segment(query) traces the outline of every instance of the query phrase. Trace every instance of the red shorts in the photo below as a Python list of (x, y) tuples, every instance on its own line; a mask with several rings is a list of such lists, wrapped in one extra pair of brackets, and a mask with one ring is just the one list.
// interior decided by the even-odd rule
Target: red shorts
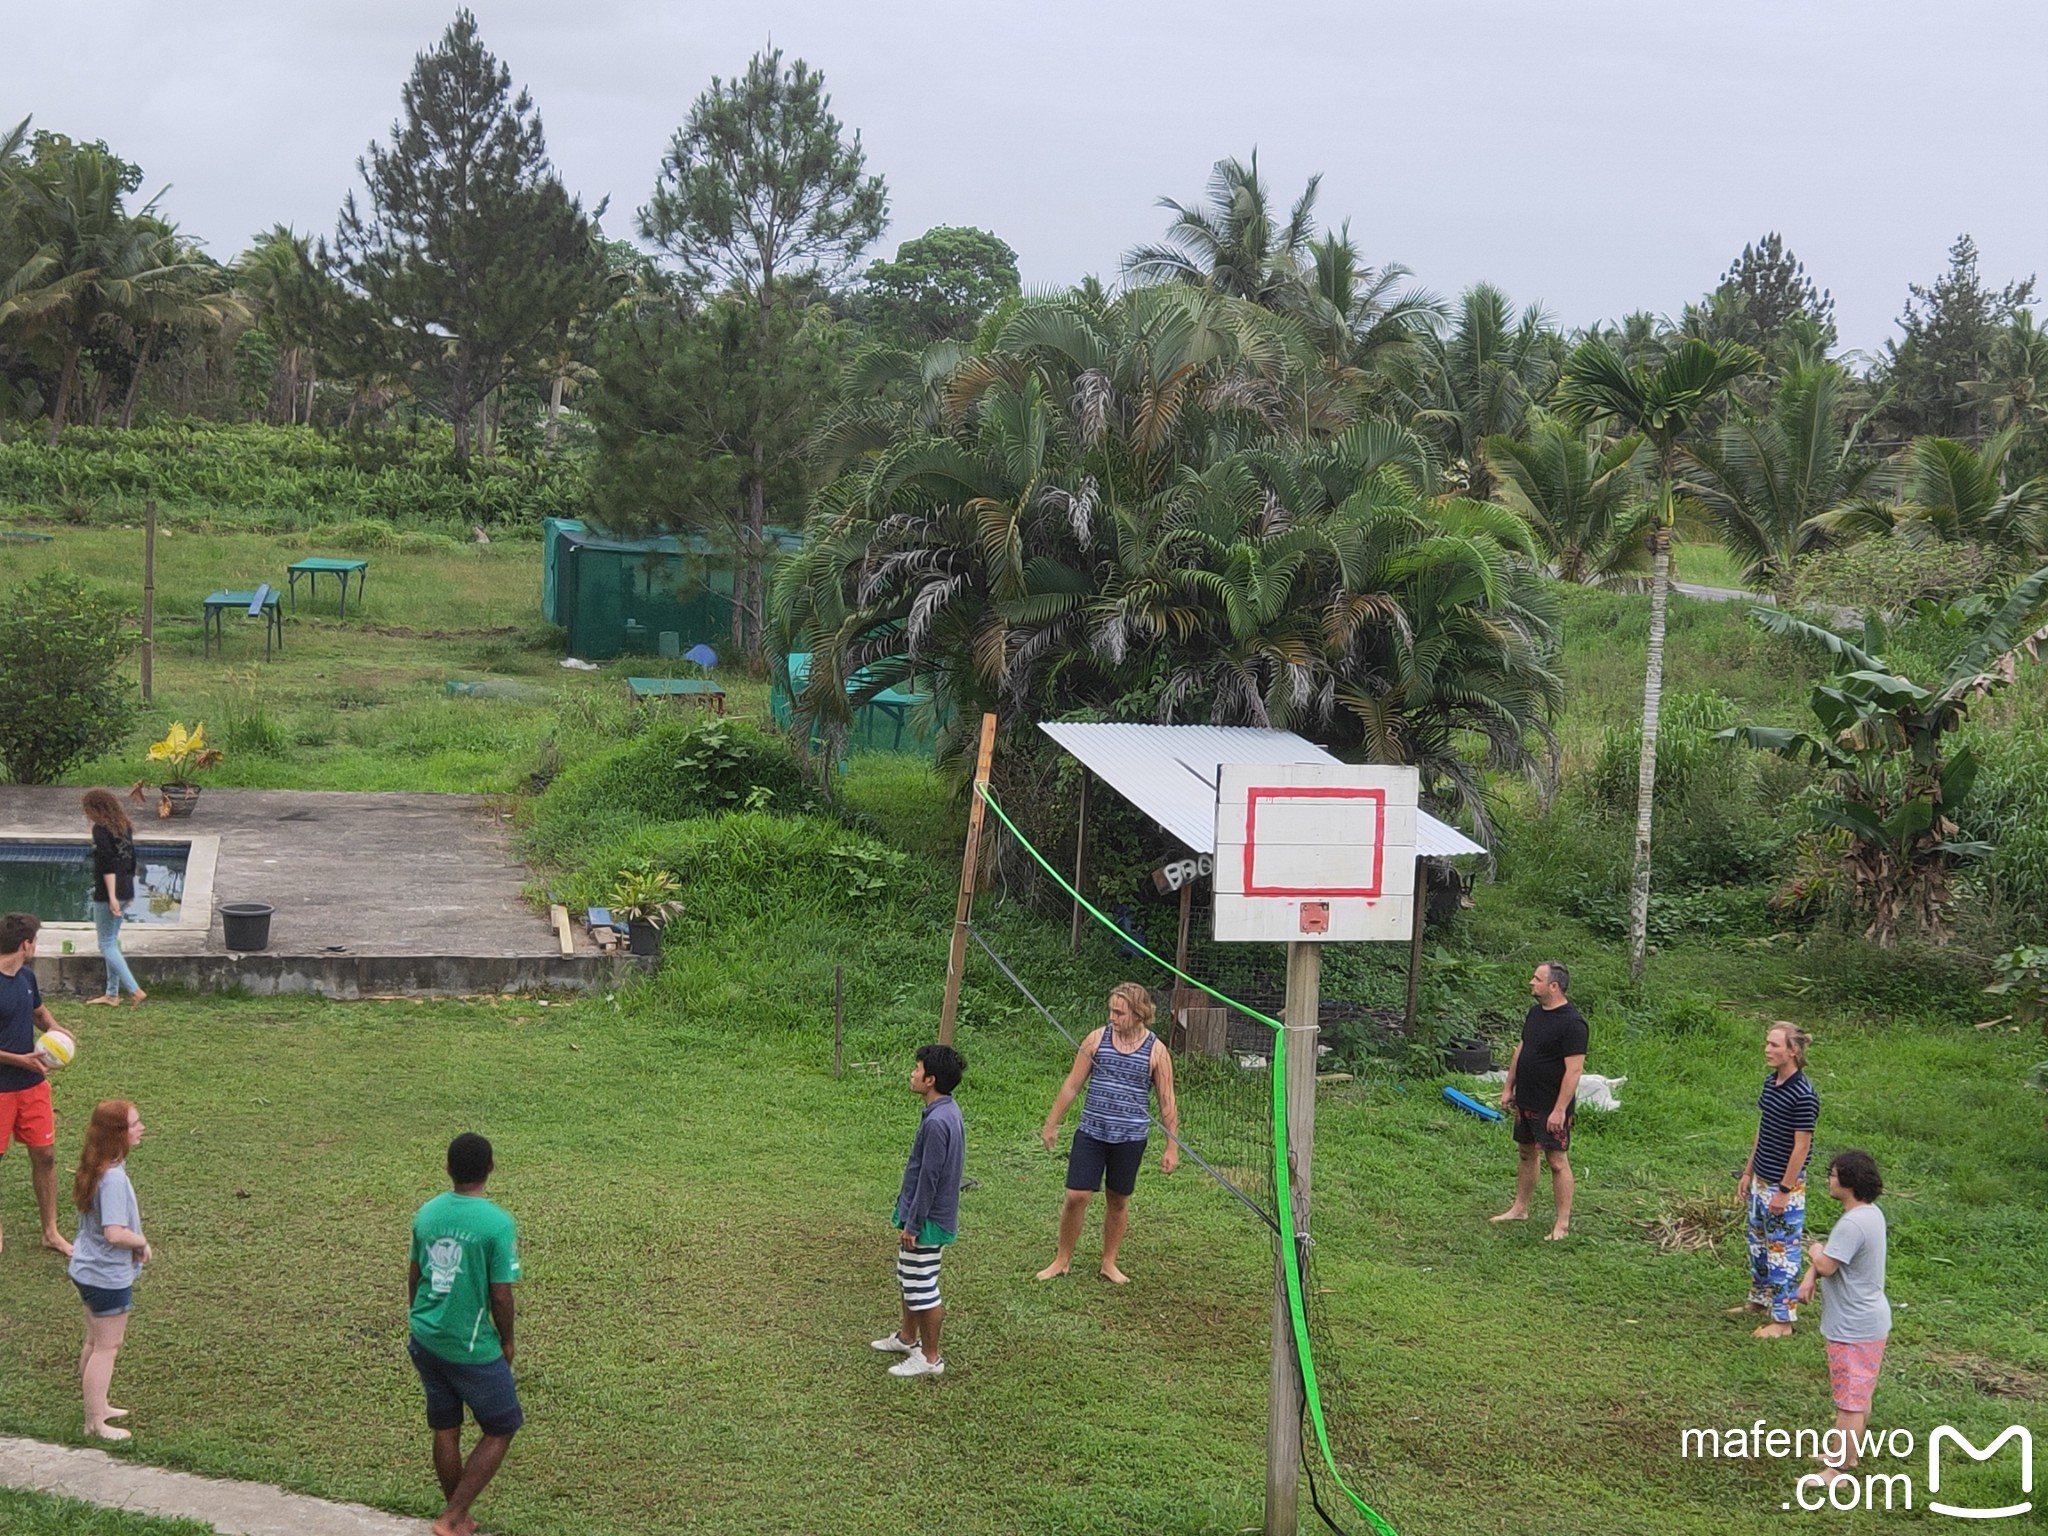
[(17, 1141), (29, 1148), (52, 1148), (56, 1139), (50, 1085), (45, 1081), (32, 1087), (0, 1094), (0, 1156), (4, 1154), (11, 1141)]

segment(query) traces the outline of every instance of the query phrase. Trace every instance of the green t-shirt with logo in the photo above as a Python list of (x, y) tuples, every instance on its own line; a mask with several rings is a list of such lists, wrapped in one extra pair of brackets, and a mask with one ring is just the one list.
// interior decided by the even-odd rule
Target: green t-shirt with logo
[(422, 1275), (410, 1311), (411, 1335), (425, 1350), (455, 1364), (485, 1364), (504, 1353), (490, 1309), (489, 1285), (514, 1283), (520, 1275), (514, 1218), (486, 1198), (447, 1192), (429, 1201), (416, 1214), (412, 1228), (411, 1259)]

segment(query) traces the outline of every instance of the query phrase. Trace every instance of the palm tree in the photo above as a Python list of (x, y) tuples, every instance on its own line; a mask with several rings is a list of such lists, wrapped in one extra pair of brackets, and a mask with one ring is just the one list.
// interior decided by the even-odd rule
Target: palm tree
[(1480, 448), (1487, 437), (1519, 434), (1532, 405), (1548, 396), (1557, 381), (1561, 341), (1540, 306), (1529, 306), (1516, 316), (1502, 291), (1482, 282), (1462, 295), (1447, 332), (1432, 328), (1400, 361), (1399, 395), (1414, 425), (1435, 435), (1449, 460), (1465, 465), (1470, 493), (1481, 500), (1491, 494), (1491, 479)]
[(2006, 464), (2023, 433), (2017, 423), (1992, 435), (1980, 449), (1953, 438), (1917, 437), (1902, 456), (1902, 500), (1894, 503), (1867, 496), (1817, 517), (1814, 523), (1826, 532), (1851, 536), (1892, 534), (1915, 543), (1973, 542), (2010, 557), (2048, 554), (2048, 477), (2019, 477)]
[(330, 306), (332, 278), (314, 261), (312, 239), (279, 224), (264, 233), (234, 264), (236, 289), (256, 307), (256, 326), (274, 343), (276, 358), (270, 411), (273, 422), (294, 423), (298, 418), (299, 381), (302, 371), (306, 374), (306, 416), (310, 422), (313, 387), (318, 364), (317, 346)]
[(1638, 778), (1638, 800), (1631, 891), (1631, 976), (1640, 978), (1645, 962), (1658, 720), (1662, 693), (1663, 656), (1670, 577), (1671, 534), (1675, 518), (1676, 482), (1681, 445), (1698, 420), (1727, 394), (1734, 382), (1762, 367), (1761, 355), (1739, 343), (1721, 347), (1690, 338), (1680, 343), (1654, 371), (1625, 363), (1604, 341), (1588, 341), (1574, 350), (1565, 366), (1560, 398), (1565, 414), (1584, 425), (1604, 418), (1645, 439), (1655, 455), (1660, 495), (1652, 535), (1653, 551), (1650, 622)]
[(1362, 262), (1347, 226), (1312, 243), (1303, 283), (1283, 300), (1283, 307), (1300, 320), (1310, 341), (1336, 367), (1370, 372), (1381, 367), (1431, 329), (1444, 315), (1441, 301), (1425, 290), (1397, 287), (1413, 273), (1403, 265), (1390, 262), (1377, 268)]
[(1881, 461), (1863, 451), (1863, 431), (1868, 415), (1851, 420), (1852, 380), (1838, 363), (1796, 363), (1780, 381), (1767, 410), (1738, 410), (1713, 436), (1689, 449), (1686, 488), (1717, 522), (1724, 544), (1744, 562), (1744, 581), (1776, 588), (1789, 580), (1795, 559), (1821, 542), (1825, 532), (1824, 516), (1867, 495), (1881, 471)]
[(1207, 207), (1189, 207), (1165, 197), (1159, 205), (1174, 212), (1164, 242), (1135, 249), (1125, 257), (1124, 272), (1141, 283), (1180, 283), (1275, 309), (1298, 287), (1314, 233), (1313, 209), (1321, 176), (1313, 176), (1283, 221), (1276, 220), (1255, 149), (1247, 164), (1232, 157), (1217, 161), (1211, 173)]
[(1641, 576), (1650, 559), (1641, 534), (1649, 511), (1640, 493), (1645, 439), (1633, 435), (1608, 444), (1593, 437), (1585, 426), (1540, 412), (1532, 414), (1525, 439), (1500, 434), (1482, 440), (1482, 457), (1493, 480), (1495, 499), (1519, 513), (1532, 527), (1559, 580), (1577, 584), (1607, 583)]

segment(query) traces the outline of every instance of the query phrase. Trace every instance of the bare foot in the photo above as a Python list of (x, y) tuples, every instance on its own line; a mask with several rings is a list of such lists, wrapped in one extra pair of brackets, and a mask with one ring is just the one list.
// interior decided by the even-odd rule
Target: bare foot
[(1505, 1211), (1489, 1218), (1490, 1223), (1502, 1223), (1512, 1221), (1523, 1221), (1528, 1219), (1529, 1213), (1526, 1209), (1511, 1207)]
[(148, 995), (146, 992), (138, 990), (131, 996), (131, 1004), (134, 1006), (139, 1006), (147, 1001)]
[(45, 1233), (42, 1244), (43, 1248), (53, 1251), (68, 1258), (73, 1254), (72, 1244), (57, 1233)]
[(474, 1516), (466, 1513), (460, 1516), (450, 1517), (445, 1514), (434, 1522), (431, 1529), (435, 1536), (472, 1536), (478, 1528), (478, 1523)]
[(1560, 1241), (1565, 1239), (1569, 1232), (1568, 1225), (1559, 1225), (1546, 1235), (1545, 1241)]
[(1113, 1284), (1119, 1285), (1128, 1284), (1128, 1276), (1115, 1265), (1105, 1263), (1099, 1271), (1100, 1276)]
[(1056, 1262), (1037, 1272), (1035, 1278), (1040, 1281), (1045, 1281), (1065, 1275), (1069, 1272), (1070, 1264)]
[(88, 1426), (86, 1433), (91, 1437), (114, 1442), (129, 1441), (132, 1437), (130, 1430), (111, 1425), (103, 1424), (97, 1427)]
[(1759, 1327), (1753, 1330), (1753, 1337), (1760, 1339), (1782, 1338), (1791, 1336), (1794, 1331), (1793, 1324), (1782, 1322), (1773, 1322)]
[(105, 1411), (105, 1417), (111, 1419), (125, 1417), (130, 1413), (126, 1408), (110, 1405)]
[(1737, 1318), (1768, 1312), (1768, 1307), (1758, 1303), (1750, 1302), (1742, 1305), (1725, 1309), (1723, 1315), (1733, 1318)]
[(117, 996), (97, 995), (87, 1000), (87, 1006), (118, 1006), (119, 1000)]

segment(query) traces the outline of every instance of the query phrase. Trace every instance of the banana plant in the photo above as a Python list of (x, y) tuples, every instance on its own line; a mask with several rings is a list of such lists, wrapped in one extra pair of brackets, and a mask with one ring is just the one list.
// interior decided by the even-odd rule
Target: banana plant
[(1867, 620), (1863, 645), (1774, 609), (1752, 609), (1756, 620), (1772, 633), (1814, 641), (1832, 654), (1837, 670), (1810, 692), (1813, 729), (1746, 725), (1723, 731), (1721, 737), (1823, 769), (1814, 821), (1848, 834), (1842, 858), (1868, 925), (1864, 935), (1884, 946), (1893, 946), (1906, 919), (1937, 942), (1943, 937), (1953, 874), (1960, 862), (1992, 852), (1991, 844), (1959, 838), (1957, 816), (1976, 778), (1979, 763), (1967, 746), (1951, 751), (1947, 739), (1964, 721), (1972, 704), (2012, 682), (2020, 656), (2038, 661), (2048, 640), (2048, 625), (2039, 624), (2048, 595), (2048, 566), (2016, 585), (2001, 606), (1965, 602), (1926, 615), (1950, 625), (1975, 621), (1975, 632), (1942, 676), (1929, 684), (1913, 680), (1881, 658), (1888, 637), (1881, 619)]

